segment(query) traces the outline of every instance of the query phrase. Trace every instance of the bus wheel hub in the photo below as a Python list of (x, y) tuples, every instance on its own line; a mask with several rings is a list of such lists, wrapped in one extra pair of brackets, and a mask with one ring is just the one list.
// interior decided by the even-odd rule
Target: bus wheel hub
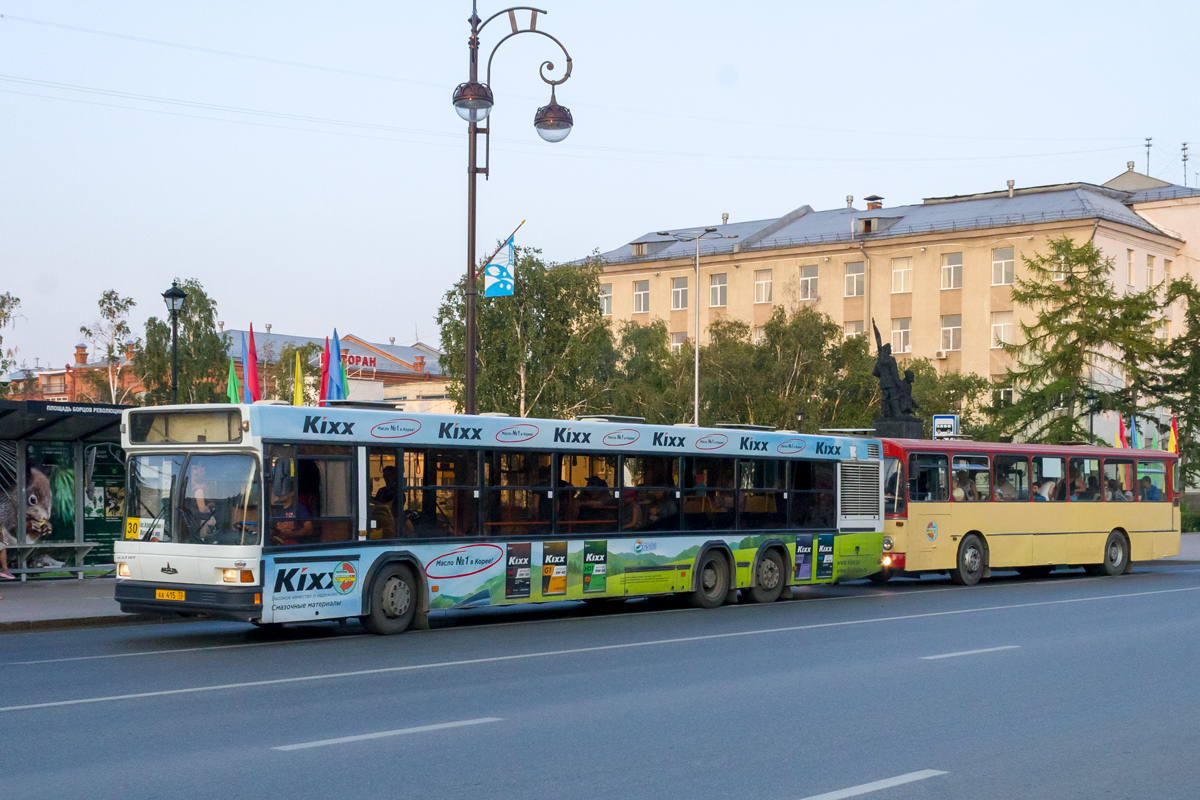
[(780, 578), (778, 566), (774, 560), (765, 557), (760, 563), (759, 578), (759, 582), (760, 586), (768, 590), (773, 590), (779, 582)]
[(385, 584), (382, 594), (382, 608), (385, 614), (390, 617), (400, 617), (406, 612), (411, 602), (411, 595), (407, 583), (397, 577), (392, 577)]

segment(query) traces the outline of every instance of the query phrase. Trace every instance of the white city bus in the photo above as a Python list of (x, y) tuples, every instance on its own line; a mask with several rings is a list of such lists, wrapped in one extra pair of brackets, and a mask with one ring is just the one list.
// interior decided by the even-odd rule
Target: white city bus
[(743, 427), (656, 426), (623, 419), (543, 420), (500, 416), (406, 415), (393, 409), (342, 405), (315, 409), (262, 403), (236, 406), (178, 406), (126, 410), (121, 441), (128, 455), (125, 534), (114, 549), (118, 570), (116, 597), (124, 611), (170, 610), (262, 625), (357, 617), (374, 633), (394, 633), (426, 624), (430, 610), (549, 601), (605, 599), (677, 593), (707, 608), (743, 597), (760, 603), (778, 599), (789, 586), (859, 579), (880, 570), (883, 535), (883, 495), (880, 441)]

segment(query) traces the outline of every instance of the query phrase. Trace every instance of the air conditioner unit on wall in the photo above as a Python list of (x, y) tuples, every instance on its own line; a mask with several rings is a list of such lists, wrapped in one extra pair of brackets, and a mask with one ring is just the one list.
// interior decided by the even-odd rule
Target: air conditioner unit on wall
[(948, 357), (948, 351), (942, 350), (937, 350), (934, 357), (938, 360), (946, 360)]

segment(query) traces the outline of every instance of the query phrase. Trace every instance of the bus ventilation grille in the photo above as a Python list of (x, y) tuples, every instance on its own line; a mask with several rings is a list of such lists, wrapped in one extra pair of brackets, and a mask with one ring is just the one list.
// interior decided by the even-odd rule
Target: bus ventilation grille
[(869, 459), (879, 459), (881, 455), (880, 446), (875, 443), (867, 443), (867, 455)]
[(842, 462), (840, 466), (840, 514), (843, 518), (878, 519), (881, 513), (880, 474), (880, 462)]

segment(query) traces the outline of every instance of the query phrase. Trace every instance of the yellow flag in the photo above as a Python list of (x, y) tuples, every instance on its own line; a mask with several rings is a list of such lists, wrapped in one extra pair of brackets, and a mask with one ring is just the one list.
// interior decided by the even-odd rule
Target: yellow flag
[(304, 394), (303, 390), (304, 386), (300, 355), (297, 351), (295, 365), (294, 388), (293, 406), (304, 406)]

